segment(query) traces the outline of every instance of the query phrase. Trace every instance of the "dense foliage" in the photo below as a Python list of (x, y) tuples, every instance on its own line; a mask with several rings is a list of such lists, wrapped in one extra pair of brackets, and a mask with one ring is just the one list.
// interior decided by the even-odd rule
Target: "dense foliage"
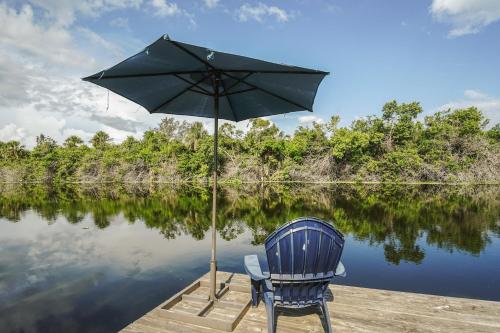
[[(397, 181), (458, 182), (495, 181), (500, 180), (500, 128), (499, 123), (486, 131), (487, 120), (476, 107), (438, 112), (419, 120), (423, 110), (418, 102), (399, 104), (393, 101), (384, 105), (381, 116), (373, 116), (356, 120), (348, 127), (339, 127), (339, 118), (334, 115), (327, 124), (314, 123), (309, 127), (299, 126), (293, 135), (285, 135), (276, 125), (265, 119), (252, 119), (248, 130), (245, 134), (229, 122), (220, 126), (220, 173), (224, 180), (253, 181), (328, 181), (343, 180), (366, 181)], [(145, 132), (141, 140), (130, 137), (119, 144), (114, 144), (109, 135), (101, 131), (96, 133), (87, 146), (78, 136), (69, 136), (61, 146), (48, 136), (40, 135), (33, 150), (28, 150), (17, 141), (0, 142), (0, 181), (54, 181), (59, 182), (208, 180), (213, 168), (213, 139), (199, 122), (191, 123), (179, 122), (167, 116), (157, 128)]]

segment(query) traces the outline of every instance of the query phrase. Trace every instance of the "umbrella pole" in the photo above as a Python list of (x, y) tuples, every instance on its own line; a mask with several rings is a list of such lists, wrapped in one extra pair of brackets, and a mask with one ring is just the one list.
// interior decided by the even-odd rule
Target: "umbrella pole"
[(210, 273), (210, 293), (209, 297), (210, 301), (216, 301), (216, 273), (217, 269), (216, 252), (216, 236), (217, 192), (217, 180), (218, 158), (218, 128), (219, 106), (219, 101), (218, 90), (216, 87), (215, 91), (214, 104), (214, 159), (213, 182), (212, 212), (212, 246), (211, 250)]

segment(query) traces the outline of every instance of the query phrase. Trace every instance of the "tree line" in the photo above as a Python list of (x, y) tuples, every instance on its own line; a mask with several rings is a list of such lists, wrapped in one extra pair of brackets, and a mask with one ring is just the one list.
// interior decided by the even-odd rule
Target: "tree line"
[[(221, 177), (227, 181), (367, 181), (424, 182), (494, 182), (500, 180), (500, 125), (496, 124), (487, 130), (488, 120), (476, 107), (435, 112), (422, 118), (423, 109), (418, 102), (400, 103), (391, 100), (382, 107), (381, 114), (355, 120), (350, 126), (339, 127), (339, 116), (334, 116), (326, 123), (314, 123), (310, 126), (299, 126), (292, 135), (287, 135), (269, 120), (259, 118), (251, 120), (248, 131), (244, 132), (231, 123), (221, 124), (219, 131), (219, 160)], [(186, 123), (166, 116), (156, 128), (146, 131), (140, 140), (130, 136), (119, 144), (114, 144), (108, 134), (102, 131), (96, 132), (87, 145), (79, 136), (69, 136), (62, 145), (46, 135), (38, 135), (34, 149), (27, 149), (18, 141), (0, 142), (0, 182), (89, 182), (122, 181), (154, 182), (207, 181), (213, 169), (213, 139), (200, 122)]]

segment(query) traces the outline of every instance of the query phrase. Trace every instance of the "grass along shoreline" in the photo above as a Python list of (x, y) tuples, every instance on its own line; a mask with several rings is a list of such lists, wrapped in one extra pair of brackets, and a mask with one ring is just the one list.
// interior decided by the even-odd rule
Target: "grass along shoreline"
[[(250, 184), (254, 185), (281, 184), (289, 184), (334, 185), (336, 184), (359, 185), (430, 185), (463, 186), (500, 185), (500, 181), (453, 182), (437, 182), (415, 181), (344, 181), (340, 180), (336, 181), (300, 181), (274, 180), (253, 181), (231, 180), (225, 180), (218, 178), (218, 185), (239, 185)], [(39, 185), (93, 185), (116, 184), (131, 184), (144, 185), (151, 184), (160, 185), (164, 184), (181, 185), (187, 184), (200, 185), (212, 185), (213, 181), (211, 179), (208, 181), (190, 180), (172, 181), (126, 181), (122, 180), (110, 181), (102, 181), (98, 182), (92, 181), (69, 181), (57, 182), (57, 183), (49, 181), (32, 181), (18, 182), (0, 181), (0, 184)]]

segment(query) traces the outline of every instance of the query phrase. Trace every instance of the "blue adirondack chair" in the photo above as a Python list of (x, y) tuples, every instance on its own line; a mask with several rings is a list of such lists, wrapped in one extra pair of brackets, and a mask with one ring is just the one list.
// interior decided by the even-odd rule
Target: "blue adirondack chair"
[(262, 297), (266, 307), (268, 323), (268, 333), (274, 333), (276, 322), (276, 307), (297, 308), (303, 308), (313, 306), (320, 306), (325, 320), (326, 332), (331, 332), (331, 324), (327, 307), (325, 294), (328, 289), (328, 285), (335, 276), (346, 277), (346, 271), (340, 260), (344, 244), (344, 236), (330, 224), (316, 218), (308, 217), (294, 220), (282, 226), (270, 235), (265, 241), (268, 269), (262, 270), (257, 255), (249, 255), (244, 258), (245, 270), (251, 278), (252, 306), (257, 306)]

